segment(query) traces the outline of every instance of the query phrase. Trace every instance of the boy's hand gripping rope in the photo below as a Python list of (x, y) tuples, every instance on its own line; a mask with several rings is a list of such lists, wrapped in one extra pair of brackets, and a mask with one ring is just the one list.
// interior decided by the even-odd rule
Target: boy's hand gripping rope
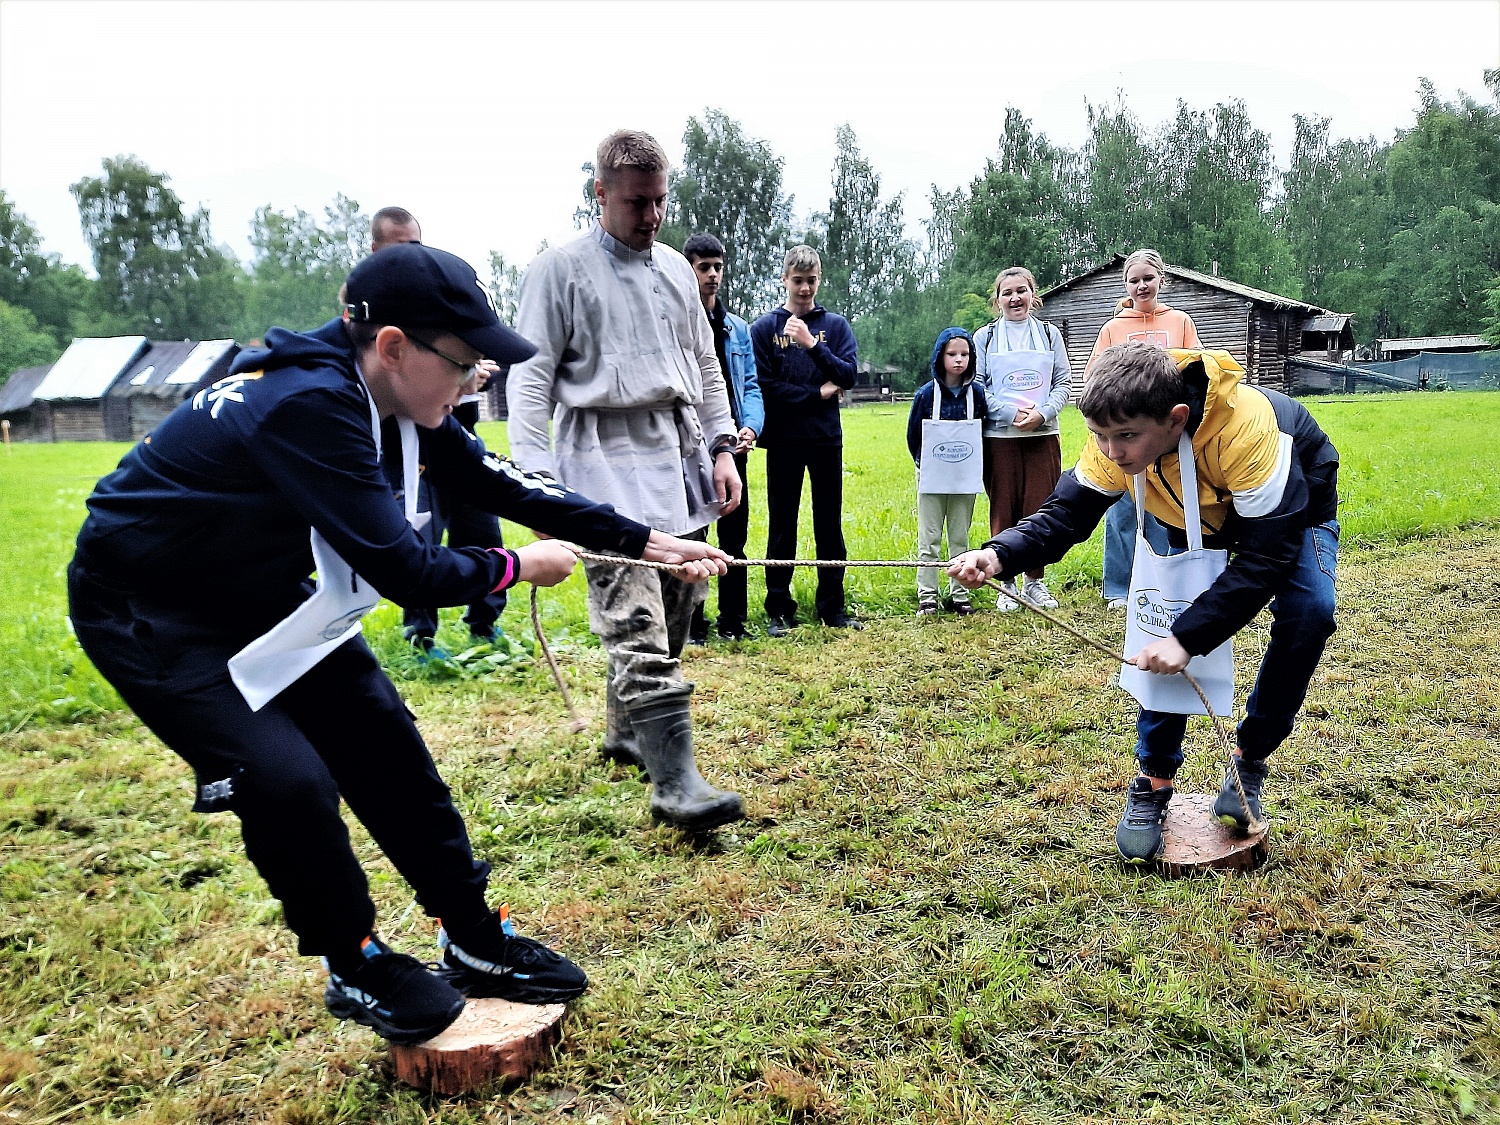
[[(1251, 833), (1259, 833), (1265, 823), (1253, 817), (1243, 785), (1232, 738), (1195, 677), (1184, 669), (1179, 672), (1198, 696), (1217, 733), (1228, 759), (1231, 779)], [(727, 565), (745, 568), (793, 567), (834, 568), (863, 567), (911, 568), (935, 568), (945, 564), (902, 560), (825, 560), (731, 559)], [(572, 718), (569, 729), (576, 733), (585, 730), (588, 724), (578, 711), (545, 638), (541, 625), (537, 599), (537, 587), (533, 586), (530, 599), (531, 619), (536, 638)], [(1027, 598), (1017, 589), (1007, 589), (992, 578), (984, 583), (1048, 620), (1087, 646), (1122, 664), (1129, 662), (1109, 647), (1088, 636)], [(589, 552), (571, 543), (559, 541), (582, 561), (676, 572), (681, 571), (681, 565)]]

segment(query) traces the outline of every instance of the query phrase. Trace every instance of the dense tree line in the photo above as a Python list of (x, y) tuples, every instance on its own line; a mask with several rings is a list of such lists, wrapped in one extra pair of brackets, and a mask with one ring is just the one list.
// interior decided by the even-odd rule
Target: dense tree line
[[(825, 262), (824, 303), (851, 317), (865, 359), (898, 366), (908, 387), (925, 368), (932, 339), (951, 322), (975, 329), (991, 317), (984, 293), (999, 267), (1027, 264), (1044, 288), (1137, 246), (1155, 246), (1168, 261), (1353, 314), (1358, 337), (1487, 331), (1500, 343), (1500, 70), (1486, 73), (1488, 101), (1465, 94), (1446, 102), (1424, 81), (1414, 122), (1389, 140), (1334, 138), (1328, 117), (1297, 117), (1290, 164), (1276, 168), (1269, 139), (1238, 100), (1200, 111), (1180, 101), (1172, 119), (1148, 128), (1120, 98), (1088, 109), (1088, 137), (1076, 150), (1055, 145), (1016, 108), (1008, 109), (995, 151), (968, 184), (929, 191), (930, 217), (921, 243), (906, 236), (904, 196), (887, 194), (849, 125), (839, 127), (827, 205), (800, 215), (783, 189), (783, 158), (719, 109), (688, 120), (662, 238), (676, 247), (695, 230), (716, 232), (728, 247), (726, 303), (752, 317), (777, 302), (781, 252), (796, 240), (819, 247)], [(248, 267), (212, 240), (208, 214), (186, 209), (164, 174), (123, 155), (71, 186), (97, 277), (42, 253), (36, 229), (0, 191), (0, 374), (55, 358), (73, 336), (134, 332), (159, 338), (257, 338), (271, 323), (308, 328), (335, 314), (338, 283), (368, 247), (369, 220), (356, 202), (340, 195), (319, 216), (260, 207), (252, 221)], [(523, 266), (496, 252), (488, 265), (498, 308), (512, 315)], [(586, 166), (577, 224), (593, 219), (592, 165)]]

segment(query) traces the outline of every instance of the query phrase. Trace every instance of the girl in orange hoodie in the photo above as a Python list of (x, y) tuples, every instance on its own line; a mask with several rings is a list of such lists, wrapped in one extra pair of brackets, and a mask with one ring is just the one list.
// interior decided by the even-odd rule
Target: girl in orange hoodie
[[(1108, 347), (1129, 341), (1141, 341), (1163, 348), (1196, 348), (1200, 346), (1195, 324), (1189, 315), (1158, 301), (1159, 293), (1167, 286), (1164, 262), (1156, 250), (1142, 247), (1127, 257), (1122, 271), (1127, 295), (1120, 300), (1115, 317), (1103, 326), (1085, 370), (1085, 381), (1097, 357)], [(1102, 588), (1111, 608), (1123, 608), (1129, 591), (1133, 569), (1136, 511), (1133, 498), (1128, 491), (1106, 516)], [(1146, 536), (1160, 554), (1166, 551), (1166, 535), (1153, 517), (1148, 517)]]

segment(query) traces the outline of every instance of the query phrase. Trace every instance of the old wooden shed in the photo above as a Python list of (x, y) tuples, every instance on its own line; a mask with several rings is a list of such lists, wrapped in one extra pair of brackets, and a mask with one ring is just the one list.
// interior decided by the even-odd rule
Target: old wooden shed
[(152, 343), (114, 383), (105, 397), (106, 434), (109, 440), (139, 441), (166, 417), (196, 386), (209, 384), (225, 376), (241, 348), (232, 340), (196, 341), (185, 340)]
[[(1285, 390), (1288, 386), (1286, 363), (1289, 358), (1303, 355), (1333, 362), (1354, 348), (1352, 317), (1215, 276), (1167, 264), (1168, 285), (1162, 290), (1161, 301), (1192, 316), (1203, 346), (1226, 350), (1245, 367), (1250, 382)], [(1126, 257), (1117, 254), (1112, 260), (1044, 292), (1041, 316), (1062, 330), (1074, 376), (1075, 395), (1081, 389), (1083, 372), (1102, 327), (1114, 314), (1124, 291), (1121, 273)]]
[(34, 428), (38, 420), (35, 399), (35, 392), (45, 378), (52, 365), (48, 364), (16, 370), (0, 388), (0, 418), (10, 423), (11, 440), (22, 441), (36, 440)]
[(63, 355), (31, 389), (20, 382), (5, 399), (9, 410), (27, 412), (26, 438), (35, 441), (139, 441), (188, 395), (200, 380), (221, 378), (240, 349), (232, 340), (155, 342), (139, 336), (75, 339)]

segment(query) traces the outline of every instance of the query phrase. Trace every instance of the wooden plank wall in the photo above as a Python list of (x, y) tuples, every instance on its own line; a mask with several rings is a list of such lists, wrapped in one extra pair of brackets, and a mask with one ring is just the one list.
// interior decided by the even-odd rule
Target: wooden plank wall
[(130, 397), (123, 395), (105, 396), (102, 402), (104, 429), (107, 440), (116, 441), (132, 441), (131, 428), (131, 406)]
[[(1290, 315), (1255, 306), (1244, 297), (1192, 281), (1174, 278), (1163, 296), (1163, 302), (1192, 316), (1203, 346), (1224, 349), (1245, 366), (1251, 382), (1262, 382), (1263, 374), (1271, 376), (1266, 381), (1278, 387), (1284, 379), (1284, 350), (1277, 342), (1278, 322)], [(1082, 385), (1082, 374), (1102, 326), (1113, 316), (1124, 288), (1118, 271), (1108, 270), (1085, 279), (1068, 290), (1046, 298), (1041, 316), (1063, 330), (1073, 374), (1073, 396), (1075, 401)], [(1260, 322), (1267, 317), (1272, 318), (1268, 324)]]
[(159, 425), (179, 405), (179, 400), (172, 398), (162, 398), (152, 395), (128, 396), (129, 408), (129, 440), (138, 442)]
[(102, 404), (99, 399), (71, 401), (55, 401), (51, 403), (52, 441), (104, 441), (106, 437)]

